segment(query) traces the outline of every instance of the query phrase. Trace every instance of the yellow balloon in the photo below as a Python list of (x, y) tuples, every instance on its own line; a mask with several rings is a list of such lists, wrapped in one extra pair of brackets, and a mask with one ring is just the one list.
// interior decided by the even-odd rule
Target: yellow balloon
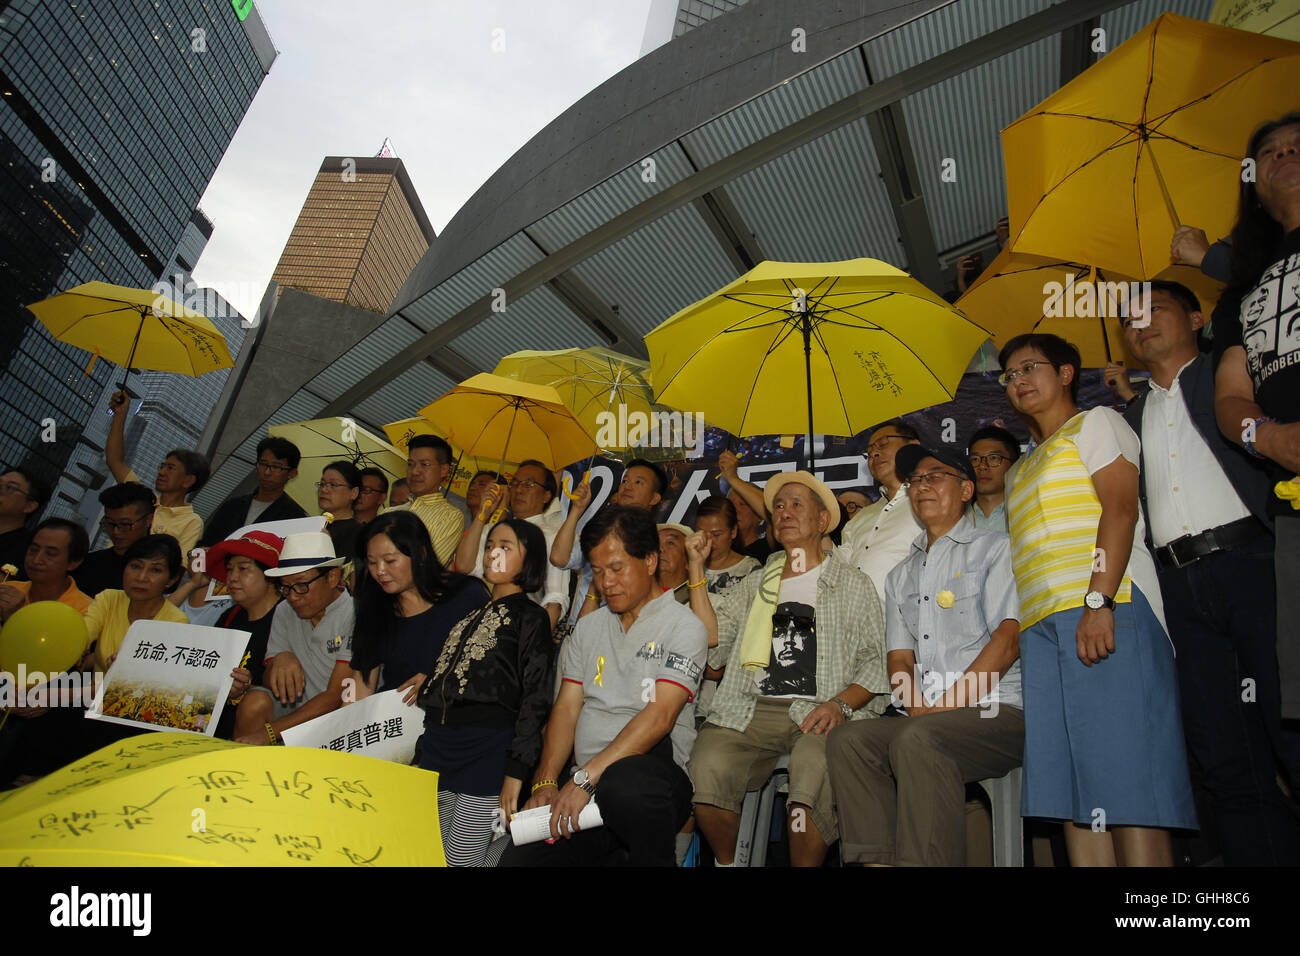
[(16, 676), (20, 664), (25, 666), (27, 673), (42, 672), (47, 675), (62, 673), (76, 664), (84, 654), (88, 643), (88, 635), (83, 616), (69, 605), (53, 601), (40, 601), (19, 608), (9, 619), (0, 632), (0, 669)]

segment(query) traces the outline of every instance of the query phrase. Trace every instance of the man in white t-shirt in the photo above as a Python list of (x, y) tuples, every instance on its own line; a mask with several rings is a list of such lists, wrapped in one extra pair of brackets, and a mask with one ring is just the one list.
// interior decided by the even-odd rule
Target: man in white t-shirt
[(913, 513), (904, 480), (895, 472), (895, 456), (902, 446), (918, 443), (919, 436), (913, 428), (898, 418), (876, 427), (866, 448), (868, 467), (881, 492), (881, 497), (875, 502), (857, 511), (841, 532), (843, 557), (871, 579), (883, 607), (886, 577), (907, 555), (916, 536), (922, 530)]
[(709, 667), (725, 669), (707, 720), (699, 732), (688, 768), (695, 786), (696, 821), (721, 866), (732, 865), (735, 857), (741, 804), (746, 792), (764, 784), (781, 755), (790, 754), (789, 829), (792, 864), (818, 867), (838, 834), (826, 761), (826, 734), (847, 720), (879, 715), (889, 698), (882, 611), (875, 587), (837, 551), (822, 552), (822, 536), (839, 520), (839, 505), (829, 487), (807, 472), (780, 473), (768, 481), (763, 492), (782, 551), (770, 557), (765, 567), (732, 587), (716, 609), (716, 625), (705, 622), (710, 634)]

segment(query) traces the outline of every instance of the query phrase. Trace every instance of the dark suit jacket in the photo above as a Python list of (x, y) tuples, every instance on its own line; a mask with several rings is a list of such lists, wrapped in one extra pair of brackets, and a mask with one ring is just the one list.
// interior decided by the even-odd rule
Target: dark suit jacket
[[(1273, 523), (1268, 510), (1272, 485), (1262, 461), (1255, 459), (1241, 448), (1224, 437), (1218, 428), (1214, 407), (1215, 383), (1213, 363), (1209, 356), (1201, 354), (1179, 374), (1181, 393), (1194, 426), (1206, 443), (1226, 476), (1252, 515), (1271, 531)], [(1142, 437), (1142, 414), (1149, 392), (1143, 391), (1129, 404), (1123, 416), (1138, 435)], [(1144, 459), (1140, 474), (1140, 496), (1150, 544), (1150, 526), (1147, 500), (1145, 450), (1145, 442), (1142, 454)]]
[[(203, 547), (208, 547), (226, 538), (232, 533), (245, 525), (248, 510), (253, 498), (253, 493), (226, 499), (206, 522), (204, 533), (199, 543)], [(258, 523), (271, 521), (307, 517), (307, 512), (286, 493), (266, 507), (258, 519)]]

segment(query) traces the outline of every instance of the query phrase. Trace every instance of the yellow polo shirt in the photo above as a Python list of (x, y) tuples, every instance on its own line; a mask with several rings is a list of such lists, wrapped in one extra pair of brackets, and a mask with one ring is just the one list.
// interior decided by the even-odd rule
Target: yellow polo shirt
[(450, 567), (464, 528), (464, 517), (460, 510), (450, 503), (441, 491), (410, 500), (408, 509), (424, 523), (429, 533), (435, 553), (444, 567)]
[[(58, 602), (66, 604), (84, 615), (92, 602), (92, 598), (80, 591), (74, 581), (69, 577), (68, 587), (58, 599)], [(23, 607), (30, 603), (29, 593), (31, 585), (31, 581), (5, 581), (6, 585), (14, 588), (24, 594)]]
[[(151, 533), (168, 534), (176, 538), (180, 546), (184, 562), (188, 563), (190, 552), (196, 547), (204, 528), (204, 522), (189, 503), (174, 507), (158, 505), (155, 509)], [(140, 484), (146, 484), (132, 471), (128, 471), (126, 480)]]
[[(124, 590), (110, 589), (101, 592), (93, 598), (85, 615), (89, 641), (95, 644), (95, 666), (97, 670), (107, 670), (107, 661), (119, 651), (130, 624), (128, 617), (130, 599)], [(187, 624), (189, 619), (184, 612), (164, 598), (161, 609), (152, 620), (165, 622)]]

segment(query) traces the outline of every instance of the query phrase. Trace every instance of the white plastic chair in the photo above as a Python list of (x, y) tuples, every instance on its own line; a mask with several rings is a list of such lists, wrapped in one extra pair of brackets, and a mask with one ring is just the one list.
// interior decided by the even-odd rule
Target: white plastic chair
[(789, 754), (781, 757), (765, 785), (759, 789), (746, 793), (742, 806), (734, 863), (738, 867), (764, 867), (772, 824), (775, 798), (781, 787), (788, 784)]
[(995, 867), (1024, 867), (1023, 820), (1020, 814), (1022, 774), (1021, 767), (1016, 767), (1003, 777), (985, 779), (978, 782), (988, 795), (991, 803), (992, 813), (993, 859)]

